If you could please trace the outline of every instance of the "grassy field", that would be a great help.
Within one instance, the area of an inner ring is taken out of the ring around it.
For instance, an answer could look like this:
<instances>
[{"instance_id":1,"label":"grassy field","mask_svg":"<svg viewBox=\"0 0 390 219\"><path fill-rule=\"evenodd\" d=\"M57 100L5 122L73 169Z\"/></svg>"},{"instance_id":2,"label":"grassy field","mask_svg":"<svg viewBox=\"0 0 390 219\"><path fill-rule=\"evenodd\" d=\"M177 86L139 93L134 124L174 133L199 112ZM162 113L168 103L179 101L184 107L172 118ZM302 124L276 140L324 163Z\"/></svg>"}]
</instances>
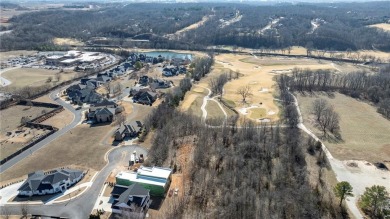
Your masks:
<instances>
[{"instance_id":1,"label":"grassy field","mask_svg":"<svg viewBox=\"0 0 390 219\"><path fill-rule=\"evenodd\" d=\"M267 112L266 109L262 108L251 108L253 109L249 109L249 118L254 119L259 119L263 118L267 116Z\"/></svg>"},{"instance_id":2,"label":"grassy field","mask_svg":"<svg viewBox=\"0 0 390 219\"><path fill-rule=\"evenodd\" d=\"M382 23L378 24L370 25L370 27L378 28L386 31L390 31L390 24L388 23Z\"/></svg>"},{"instance_id":3,"label":"grassy field","mask_svg":"<svg viewBox=\"0 0 390 219\"><path fill-rule=\"evenodd\" d=\"M84 43L76 39L70 38L54 38L53 41L54 44L59 45L68 45L83 46L84 44Z\"/></svg>"},{"instance_id":4,"label":"grassy field","mask_svg":"<svg viewBox=\"0 0 390 219\"><path fill-rule=\"evenodd\" d=\"M0 132L2 135L9 131L11 131L15 129L20 125L21 119L23 117L27 117L31 119L36 118L36 117L41 115L43 110L49 111L52 108L40 107L33 107L18 105L16 105L0 111L1 115L1 119Z\"/></svg>"},{"instance_id":5,"label":"grassy field","mask_svg":"<svg viewBox=\"0 0 390 219\"><path fill-rule=\"evenodd\" d=\"M0 52L0 61L5 61L9 59L10 58L18 57L22 55L25 56L32 55L37 53L37 51L20 50L13 50L15 51Z\"/></svg>"},{"instance_id":6,"label":"grassy field","mask_svg":"<svg viewBox=\"0 0 390 219\"><path fill-rule=\"evenodd\" d=\"M17 68L19 69L15 69L7 71L2 74L3 77L11 81L13 83L9 86L19 88L27 86L38 86L46 84L47 79L50 77L54 78L52 83L51 81L52 85L56 80L54 75L60 71L58 70L52 70L32 68ZM60 73L61 77L60 82L66 81L71 79L75 76L76 72L62 72L64 73Z\"/></svg>"},{"instance_id":7,"label":"grassy field","mask_svg":"<svg viewBox=\"0 0 390 219\"><path fill-rule=\"evenodd\" d=\"M340 117L340 122L341 134L343 141L339 142L333 142L325 141L326 146L327 146L334 157L343 160L357 159L358 160L366 160L370 162L375 162L387 160L390 156L390 122L377 113L375 107L347 96L337 93L333 99L323 95L309 96L298 95L298 99L303 116L305 124L319 136L323 135L317 128L316 130L313 117L310 114L310 110L312 103L315 99L320 97L328 100Z\"/></svg>"},{"instance_id":8,"label":"grassy field","mask_svg":"<svg viewBox=\"0 0 390 219\"><path fill-rule=\"evenodd\" d=\"M207 101L206 109L207 111L207 115L206 119L219 118L224 118L224 115L221 109L216 102L212 101L208 100L210 101Z\"/></svg>"},{"instance_id":9,"label":"grassy field","mask_svg":"<svg viewBox=\"0 0 390 219\"><path fill-rule=\"evenodd\" d=\"M71 165L75 165L83 167L87 169L100 170L105 165L104 156L107 151L113 147L101 144L102 141L105 137L106 133L109 133L114 127L106 125L91 127L85 123L76 127L70 131L53 141L43 148L34 153L6 171L1 174L0 175L1 180L4 181L20 177L37 170L42 170L53 169L59 167Z\"/></svg>"}]
</instances>

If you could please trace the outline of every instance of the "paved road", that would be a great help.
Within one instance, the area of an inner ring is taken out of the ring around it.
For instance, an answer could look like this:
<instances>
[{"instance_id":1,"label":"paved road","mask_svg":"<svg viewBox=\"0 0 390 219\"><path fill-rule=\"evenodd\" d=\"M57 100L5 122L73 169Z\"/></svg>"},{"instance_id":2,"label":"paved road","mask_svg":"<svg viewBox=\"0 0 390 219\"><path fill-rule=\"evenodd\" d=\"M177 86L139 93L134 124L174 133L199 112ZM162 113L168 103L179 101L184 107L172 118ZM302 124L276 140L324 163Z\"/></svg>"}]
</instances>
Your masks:
<instances>
[{"instance_id":1,"label":"paved road","mask_svg":"<svg viewBox=\"0 0 390 219\"><path fill-rule=\"evenodd\" d=\"M118 147L114 149L109 153L108 158L109 163L102 169L97 176L91 187L82 195L74 199L72 199L67 202L59 204L43 205L29 205L28 210L29 214L42 215L62 217L66 217L74 219L83 219L88 218L101 191L104 185L105 179L110 175L111 171L123 162L127 162L130 158L131 153L135 150L138 154L142 154L147 155L148 151L142 147L137 145L128 145L126 146ZM21 214L21 205L7 205L3 208L5 208L12 214ZM123 157L124 151L128 155L123 159L117 159Z\"/></svg>"},{"instance_id":2,"label":"paved road","mask_svg":"<svg viewBox=\"0 0 390 219\"><path fill-rule=\"evenodd\" d=\"M69 104L57 97L59 90L55 90L57 91L54 91L49 95L51 99L55 101L59 104L63 106L67 109L74 114L74 120L69 124L63 128L49 136L29 149L23 152L0 166L0 173L2 173L23 159L30 155L34 152L42 148L48 144L52 141L64 134L68 131L72 129L80 122L82 118L81 114L81 110L76 110Z\"/></svg>"}]
</instances>

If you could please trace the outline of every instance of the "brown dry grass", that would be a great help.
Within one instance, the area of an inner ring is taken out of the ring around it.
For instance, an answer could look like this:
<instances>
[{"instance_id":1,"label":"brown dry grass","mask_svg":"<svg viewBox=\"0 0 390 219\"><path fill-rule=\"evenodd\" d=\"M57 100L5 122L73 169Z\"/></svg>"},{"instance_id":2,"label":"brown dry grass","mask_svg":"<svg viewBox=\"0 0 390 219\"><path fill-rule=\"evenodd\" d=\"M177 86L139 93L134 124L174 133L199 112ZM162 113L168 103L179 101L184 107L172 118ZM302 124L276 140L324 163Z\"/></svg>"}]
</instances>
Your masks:
<instances>
[{"instance_id":1,"label":"brown dry grass","mask_svg":"<svg viewBox=\"0 0 390 219\"><path fill-rule=\"evenodd\" d=\"M46 84L47 79L51 77L53 78L53 82L49 83L53 85L54 85L55 78L55 74L59 72L59 70L51 70L36 68L17 68L19 69L15 69L8 71L5 72L1 75L5 78L11 81L13 83L9 86L19 88L29 86L38 86ZM76 73L72 71L73 72L64 72L59 74L61 74L61 78L59 82L62 82L67 81L73 78L76 74Z\"/></svg>"},{"instance_id":2,"label":"brown dry grass","mask_svg":"<svg viewBox=\"0 0 390 219\"><path fill-rule=\"evenodd\" d=\"M340 117L340 122L341 134L343 141L338 143L333 141L331 142L325 140L325 143L334 157L343 160L366 160L370 162L381 162L388 159L390 156L390 122L376 112L375 107L347 96L337 93L334 98L330 98L324 95L312 96L306 96L298 95L298 99L303 116L305 125L317 134L317 136L322 136L321 132L315 128L314 120L310 114L310 110L312 103L315 99L320 97L328 100Z\"/></svg>"},{"instance_id":3,"label":"brown dry grass","mask_svg":"<svg viewBox=\"0 0 390 219\"><path fill-rule=\"evenodd\" d=\"M1 136L1 140L6 139L0 143L0 159L3 159L21 149L25 146L26 143L33 139L33 137L37 137L37 136L45 134L49 132L48 130L31 129L29 128L23 127L23 133L21 133L17 136L16 136L10 138L3 136Z\"/></svg>"},{"instance_id":4,"label":"brown dry grass","mask_svg":"<svg viewBox=\"0 0 390 219\"><path fill-rule=\"evenodd\" d=\"M39 102L53 103L58 104L50 98L49 95L45 95L40 97L39 97L33 100Z\"/></svg>"},{"instance_id":5,"label":"brown dry grass","mask_svg":"<svg viewBox=\"0 0 390 219\"><path fill-rule=\"evenodd\" d=\"M59 129L61 129L72 122L74 118L74 115L68 110L66 109L61 112L50 118L42 122L41 123L41 124L50 125L55 127Z\"/></svg>"},{"instance_id":6,"label":"brown dry grass","mask_svg":"<svg viewBox=\"0 0 390 219\"><path fill-rule=\"evenodd\" d=\"M75 165L94 170L100 170L105 164L104 157L105 153L112 147L102 144L105 134L110 132L113 128L111 125L104 125L92 127L86 124L82 124L56 139L43 148L35 152L1 174L0 175L1 181L20 177L34 171L39 170L52 169L63 166Z\"/></svg>"},{"instance_id":7,"label":"brown dry grass","mask_svg":"<svg viewBox=\"0 0 390 219\"><path fill-rule=\"evenodd\" d=\"M22 55L26 56L35 54L36 53L38 52L36 51L20 50L13 50L15 51L0 52L0 61L5 61L9 59L10 58L18 57Z\"/></svg>"},{"instance_id":8,"label":"brown dry grass","mask_svg":"<svg viewBox=\"0 0 390 219\"><path fill-rule=\"evenodd\" d=\"M70 38L54 38L53 41L54 44L61 45L68 45L83 46L84 44L84 43L76 39Z\"/></svg>"},{"instance_id":9,"label":"brown dry grass","mask_svg":"<svg viewBox=\"0 0 390 219\"><path fill-rule=\"evenodd\" d=\"M246 55L222 54L216 56L216 62L224 67L234 71L238 70L243 76L238 79L233 80L227 83L224 88L225 90L224 98L231 102L234 102L236 106L236 110L252 105L252 104L259 105L267 111L267 118L271 119L271 121L277 121L279 118L279 109L277 105L274 101L275 83L273 77L277 74L289 73L292 69L297 68L320 69L340 69L343 71L355 70L359 67L345 64L336 64L329 62L301 58L301 59L294 58L278 57L257 57ZM237 92L238 87L249 85L253 95L247 99L247 103L243 104L242 102L242 98Z\"/></svg>"},{"instance_id":10,"label":"brown dry grass","mask_svg":"<svg viewBox=\"0 0 390 219\"><path fill-rule=\"evenodd\" d=\"M31 119L35 118L41 115L43 110L47 111L51 110L51 108L41 107L37 107L33 106L33 107L18 105L16 105L0 111L1 116L0 121L0 128L1 134L5 134L6 132L11 131L17 128L21 123L20 124L22 116L23 117L27 117Z\"/></svg>"},{"instance_id":11,"label":"brown dry grass","mask_svg":"<svg viewBox=\"0 0 390 219\"><path fill-rule=\"evenodd\" d=\"M207 116L206 120L207 119L224 118L224 115L221 109L216 102L209 100L207 103L206 107L205 107L207 111Z\"/></svg>"}]
</instances>

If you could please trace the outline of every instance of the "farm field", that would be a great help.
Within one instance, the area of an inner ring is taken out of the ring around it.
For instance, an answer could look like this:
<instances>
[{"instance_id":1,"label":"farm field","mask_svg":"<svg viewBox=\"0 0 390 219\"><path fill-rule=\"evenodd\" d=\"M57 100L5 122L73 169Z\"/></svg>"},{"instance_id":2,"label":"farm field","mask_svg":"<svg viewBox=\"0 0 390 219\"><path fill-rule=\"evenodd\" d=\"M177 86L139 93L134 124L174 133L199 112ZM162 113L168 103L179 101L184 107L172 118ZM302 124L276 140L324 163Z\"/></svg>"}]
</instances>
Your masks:
<instances>
[{"instance_id":1,"label":"farm field","mask_svg":"<svg viewBox=\"0 0 390 219\"><path fill-rule=\"evenodd\" d=\"M309 95L304 96L301 94L297 95L298 100L305 124L309 128L318 136L322 135L320 131L315 128L314 120L310 114L311 103L317 98L324 98L333 106L335 111L340 115L340 123L342 142L333 142L325 141L324 143L329 149L331 153L335 158L343 160L366 160L370 162L382 162L386 160L390 157L390 127L390 123L378 113L374 107L368 104L338 93L336 93L333 99L321 94L309 96Z\"/></svg>"},{"instance_id":2,"label":"farm field","mask_svg":"<svg viewBox=\"0 0 390 219\"><path fill-rule=\"evenodd\" d=\"M101 143L107 133L109 133L113 127L109 125L96 126L92 127L86 124L83 124L76 127L70 131L53 141L43 148L35 152L1 174L0 173L0 178L4 181L20 177L34 171L42 169L43 170L52 169L63 166L76 165L88 169L99 170L105 165L104 156L106 152L112 148L112 147L105 145Z\"/></svg>"},{"instance_id":3,"label":"farm field","mask_svg":"<svg viewBox=\"0 0 390 219\"><path fill-rule=\"evenodd\" d=\"M53 77L53 81L56 81L55 76L55 74L59 72L58 70L52 70L33 68L16 68L18 69L13 69L5 72L1 75L5 78L11 81L12 82L11 87L19 88L27 86L38 86L42 85L47 84L46 82L49 77ZM72 71L73 72L66 72L60 73L61 77L60 82L66 81L72 79L76 74L76 73Z\"/></svg>"},{"instance_id":4,"label":"farm field","mask_svg":"<svg viewBox=\"0 0 390 219\"><path fill-rule=\"evenodd\" d=\"M34 106L32 107L20 105L16 105L3 110L1 110L1 117L0 121L1 121L0 131L1 135L3 135L7 132L11 131L15 129L20 125L21 119L23 117L27 117L31 119L35 118L38 116L42 115L42 111L44 110L48 111L53 109L52 108L40 107L36 107Z\"/></svg>"}]
</instances>

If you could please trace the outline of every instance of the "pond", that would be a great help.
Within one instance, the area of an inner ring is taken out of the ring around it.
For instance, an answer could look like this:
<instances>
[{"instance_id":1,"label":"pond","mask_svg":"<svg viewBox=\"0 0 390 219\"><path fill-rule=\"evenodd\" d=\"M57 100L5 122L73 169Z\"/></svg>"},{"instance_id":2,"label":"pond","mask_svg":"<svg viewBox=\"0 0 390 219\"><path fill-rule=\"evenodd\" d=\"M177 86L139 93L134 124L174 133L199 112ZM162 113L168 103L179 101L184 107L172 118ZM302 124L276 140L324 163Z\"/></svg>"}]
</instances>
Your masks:
<instances>
[{"instance_id":1,"label":"pond","mask_svg":"<svg viewBox=\"0 0 390 219\"><path fill-rule=\"evenodd\" d=\"M168 51L153 51L151 52L146 52L142 54L145 54L151 57L158 57L160 55L165 58L168 59L176 58L187 59L192 60L192 56L194 55L187 53L180 53Z\"/></svg>"}]
</instances>

